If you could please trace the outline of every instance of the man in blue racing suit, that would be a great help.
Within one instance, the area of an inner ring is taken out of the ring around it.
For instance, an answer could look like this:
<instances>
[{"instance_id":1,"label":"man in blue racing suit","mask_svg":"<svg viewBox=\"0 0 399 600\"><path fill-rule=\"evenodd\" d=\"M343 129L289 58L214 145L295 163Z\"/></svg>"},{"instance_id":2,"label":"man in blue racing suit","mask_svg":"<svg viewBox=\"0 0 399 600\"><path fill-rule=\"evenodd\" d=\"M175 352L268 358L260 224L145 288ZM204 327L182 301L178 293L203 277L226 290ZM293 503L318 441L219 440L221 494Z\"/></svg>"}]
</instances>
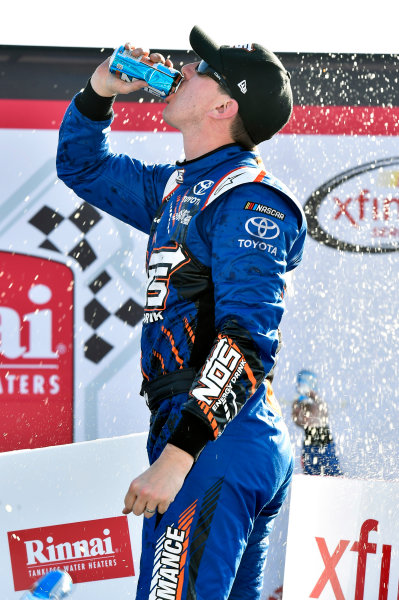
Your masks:
<instances>
[{"instance_id":1,"label":"man in blue racing suit","mask_svg":"<svg viewBox=\"0 0 399 600\"><path fill-rule=\"evenodd\" d=\"M182 133L186 160L175 165L150 165L110 151L108 136L115 94L132 92L145 86L145 81L127 83L110 74L107 60L97 68L84 90L75 97L66 112L60 132L57 165L59 177L83 199L149 235L146 263L148 279L142 338L142 390L151 412L148 452L151 467L132 481L125 498L124 513L145 514L137 599L255 600L260 598L264 566L272 523L286 497L293 470L291 443L270 383L279 346L279 326L284 310L285 275L300 263L307 228L302 208L289 190L266 171L255 145L271 137L284 126L293 111L290 76L275 55L256 43L238 47L218 46L196 26L190 33L190 44L202 60L182 67L184 79L176 93L167 96L163 118ZM172 66L162 55L126 45L137 56L143 54L153 61Z\"/></svg>"}]
</instances>

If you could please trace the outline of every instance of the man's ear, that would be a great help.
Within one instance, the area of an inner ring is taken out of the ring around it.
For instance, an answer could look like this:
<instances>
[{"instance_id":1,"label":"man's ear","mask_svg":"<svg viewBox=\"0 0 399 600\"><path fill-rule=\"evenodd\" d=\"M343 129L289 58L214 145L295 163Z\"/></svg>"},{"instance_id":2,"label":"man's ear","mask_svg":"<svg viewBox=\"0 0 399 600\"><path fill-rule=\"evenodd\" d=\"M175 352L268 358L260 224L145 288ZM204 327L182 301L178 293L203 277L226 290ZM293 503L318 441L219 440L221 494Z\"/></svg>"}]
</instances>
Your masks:
<instances>
[{"instance_id":1,"label":"man's ear","mask_svg":"<svg viewBox=\"0 0 399 600\"><path fill-rule=\"evenodd\" d=\"M224 96L215 107L214 109L210 111L209 116L215 119L220 119L233 118L238 112L238 102L234 99L228 96Z\"/></svg>"}]
</instances>

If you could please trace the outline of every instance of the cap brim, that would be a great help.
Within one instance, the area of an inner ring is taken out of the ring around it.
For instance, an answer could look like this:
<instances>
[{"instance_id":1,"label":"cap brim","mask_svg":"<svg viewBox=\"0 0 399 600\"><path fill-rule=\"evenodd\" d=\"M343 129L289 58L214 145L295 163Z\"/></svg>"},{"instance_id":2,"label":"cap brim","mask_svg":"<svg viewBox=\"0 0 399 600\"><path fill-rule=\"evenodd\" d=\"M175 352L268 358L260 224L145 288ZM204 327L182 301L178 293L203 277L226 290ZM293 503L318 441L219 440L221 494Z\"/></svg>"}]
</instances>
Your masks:
<instances>
[{"instance_id":1,"label":"cap brim","mask_svg":"<svg viewBox=\"0 0 399 600\"><path fill-rule=\"evenodd\" d=\"M220 53L220 46L215 43L200 27L194 26L190 33L189 41L191 46L196 54L214 68L217 72L222 72L222 65Z\"/></svg>"}]
</instances>

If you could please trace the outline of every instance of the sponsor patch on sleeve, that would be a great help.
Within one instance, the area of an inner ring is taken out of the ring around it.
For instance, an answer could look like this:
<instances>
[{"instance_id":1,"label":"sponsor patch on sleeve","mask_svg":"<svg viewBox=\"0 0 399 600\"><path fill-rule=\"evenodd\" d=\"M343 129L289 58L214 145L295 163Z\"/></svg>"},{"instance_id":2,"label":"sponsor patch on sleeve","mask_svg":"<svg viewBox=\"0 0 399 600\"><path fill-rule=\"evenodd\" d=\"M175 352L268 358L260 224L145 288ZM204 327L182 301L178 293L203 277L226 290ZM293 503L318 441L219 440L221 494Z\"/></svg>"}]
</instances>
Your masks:
<instances>
[{"instance_id":1,"label":"sponsor patch on sleeve","mask_svg":"<svg viewBox=\"0 0 399 600\"><path fill-rule=\"evenodd\" d=\"M284 221L286 215L283 213L273 208L266 205L252 202L247 202L244 207L244 210L249 210L269 215L269 216L274 217L282 221Z\"/></svg>"}]
</instances>

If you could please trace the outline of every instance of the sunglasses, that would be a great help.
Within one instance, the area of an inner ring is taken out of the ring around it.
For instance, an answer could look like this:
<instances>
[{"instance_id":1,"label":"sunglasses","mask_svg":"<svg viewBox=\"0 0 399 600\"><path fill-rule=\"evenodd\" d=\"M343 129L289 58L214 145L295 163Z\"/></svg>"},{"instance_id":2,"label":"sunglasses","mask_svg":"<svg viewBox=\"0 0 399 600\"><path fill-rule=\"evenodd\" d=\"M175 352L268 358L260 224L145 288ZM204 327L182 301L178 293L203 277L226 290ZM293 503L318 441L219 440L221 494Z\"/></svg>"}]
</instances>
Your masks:
<instances>
[{"instance_id":1,"label":"sunglasses","mask_svg":"<svg viewBox=\"0 0 399 600\"><path fill-rule=\"evenodd\" d=\"M217 83L231 96L231 92L225 79L225 78L214 69L206 62L202 60L197 66L196 69L197 72L202 75L206 75L212 79Z\"/></svg>"}]
</instances>

